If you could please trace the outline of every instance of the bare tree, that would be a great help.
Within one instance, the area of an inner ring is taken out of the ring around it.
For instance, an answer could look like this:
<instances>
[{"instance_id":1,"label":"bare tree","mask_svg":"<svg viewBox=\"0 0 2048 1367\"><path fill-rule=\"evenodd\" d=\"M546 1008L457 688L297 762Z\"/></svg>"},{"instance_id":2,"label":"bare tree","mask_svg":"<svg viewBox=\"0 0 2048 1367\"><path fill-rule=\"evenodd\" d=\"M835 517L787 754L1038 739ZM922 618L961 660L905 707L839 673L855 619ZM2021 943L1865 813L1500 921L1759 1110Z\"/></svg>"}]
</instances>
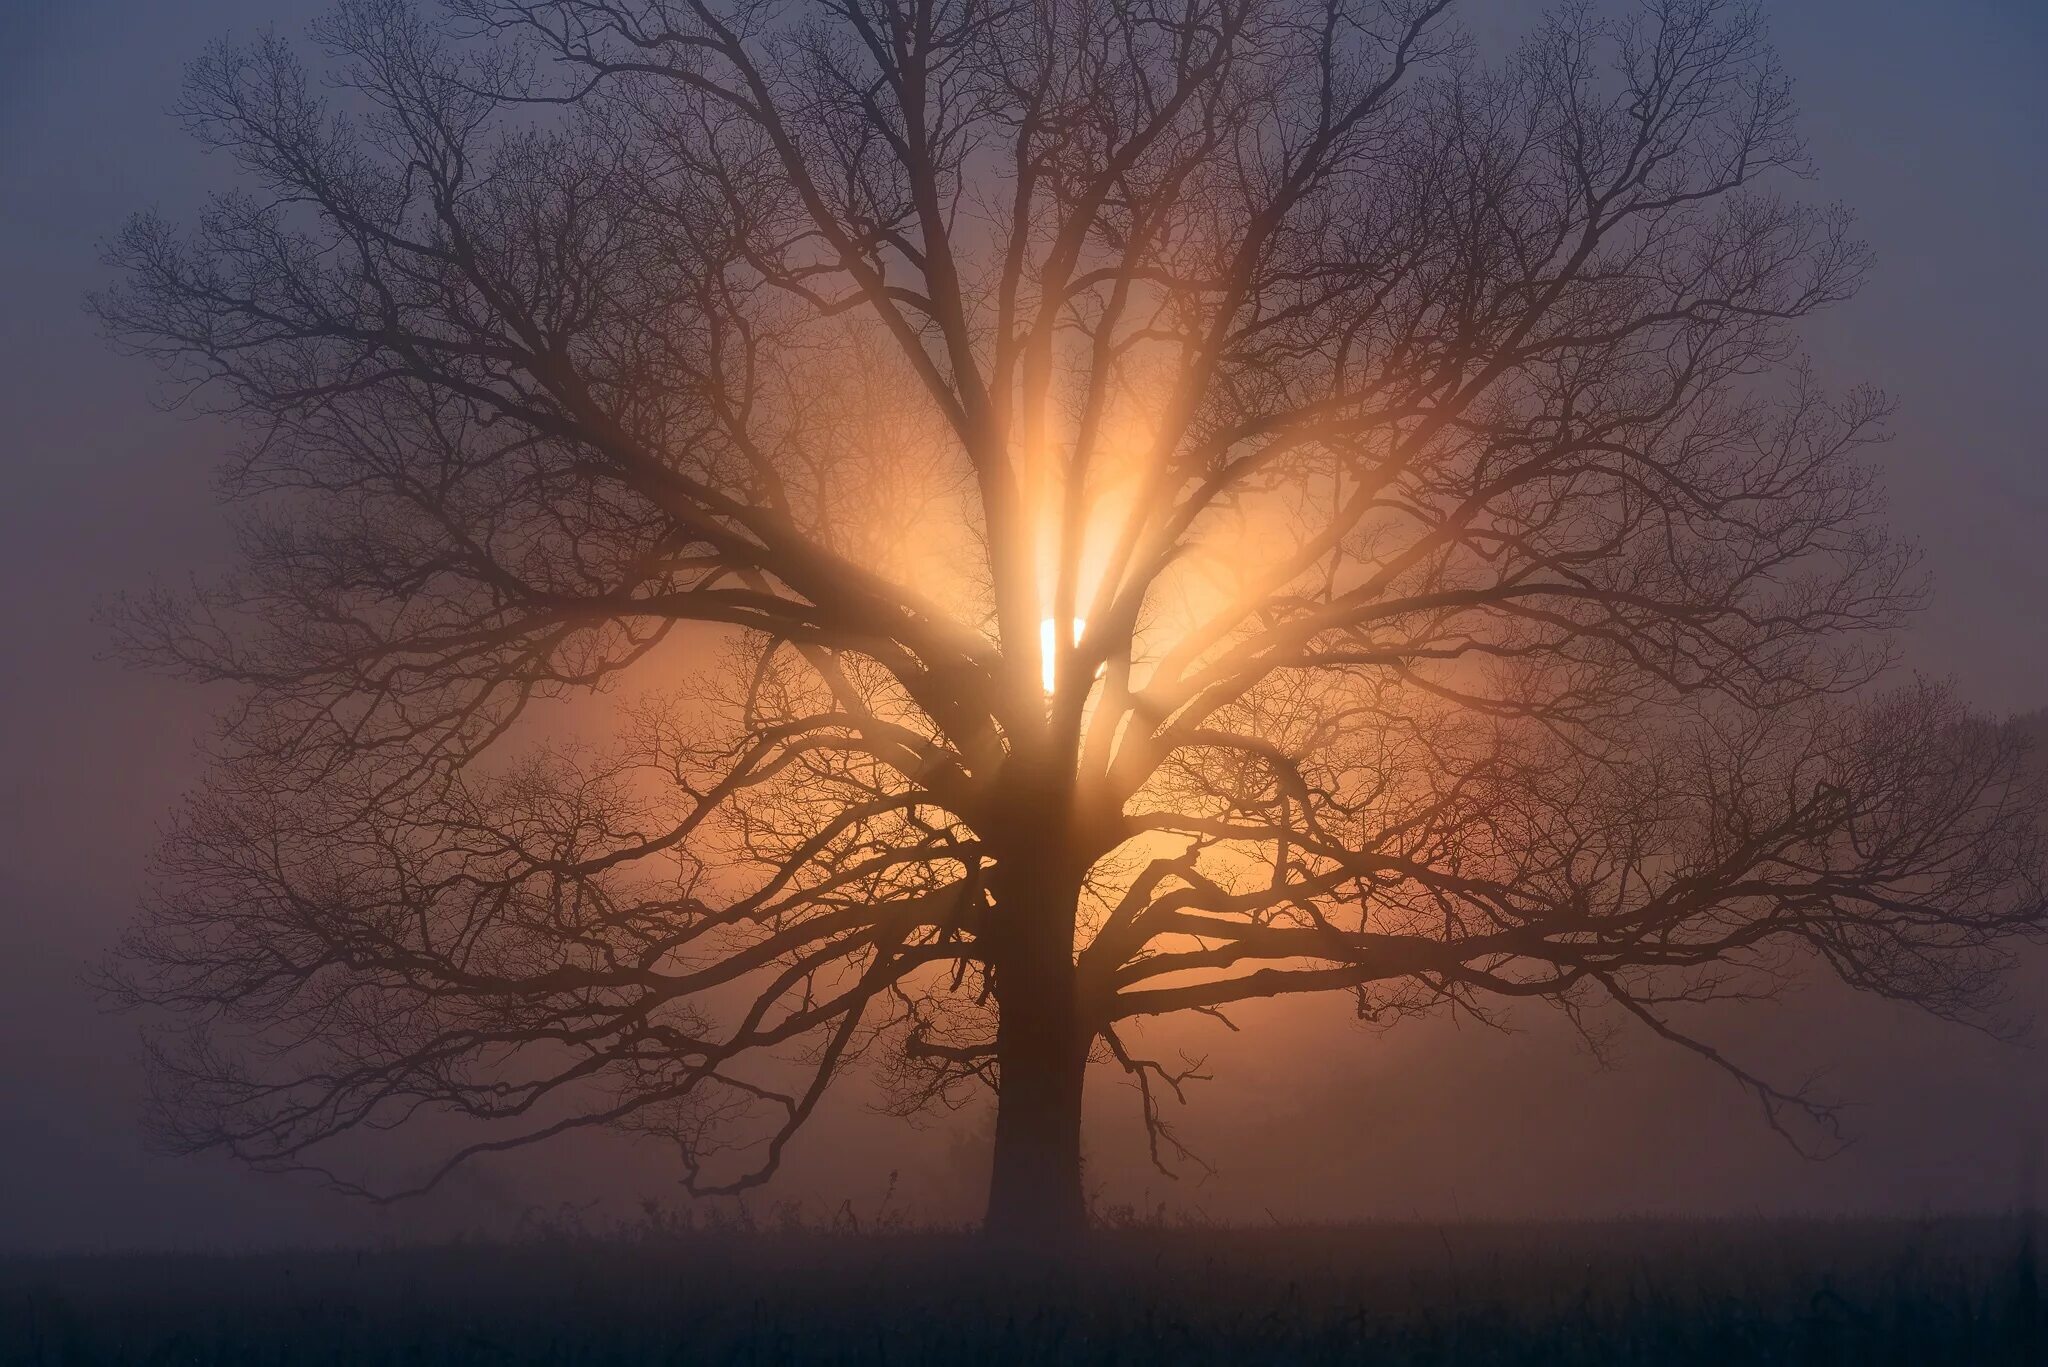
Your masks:
<instances>
[{"instance_id":1,"label":"bare tree","mask_svg":"<svg viewBox=\"0 0 2048 1367\"><path fill-rule=\"evenodd\" d=\"M1529 997L1640 1024L1727 1069L1779 1125L1832 1117L1705 1042L1692 1004L1765 992L1807 966L1954 1018L1984 1020L2009 939L2043 927L2041 867L2011 739L1927 684L1872 691L1917 588L1856 453L1880 432L1883 396L1825 394L1798 356L1792 324L1851 293L1866 265L1845 214L1771 187L1805 171L1788 92L1750 9L1718 0L1655 0L1618 19L1567 6L1499 64L1480 61L1435 0L463 0L431 17L395 0L348 0L312 34L325 89L285 40L214 49L192 68L184 118L245 174L187 233L141 216L111 248L123 282L95 304L113 334L252 431L225 478L243 509L242 572L220 585L130 602L123 637L141 659L240 688L213 773L168 836L158 893L112 976L122 996L190 1014L160 1048L170 1140L355 1186L321 1156L348 1132L446 1112L488 1125L448 1161L596 1125L672 1138L696 1191L762 1182L833 1079L870 1058L909 1107L996 1089L991 1225L1028 1236L1079 1227L1082 1083L1091 1059L1131 1074L1162 1161L1174 1143L1161 1106L1194 1072L1150 1056L1135 1022L1297 992L1348 992L1366 1020ZM670 688L572 710L580 740L531 702L598 695L660 667Z\"/></svg>"}]
</instances>

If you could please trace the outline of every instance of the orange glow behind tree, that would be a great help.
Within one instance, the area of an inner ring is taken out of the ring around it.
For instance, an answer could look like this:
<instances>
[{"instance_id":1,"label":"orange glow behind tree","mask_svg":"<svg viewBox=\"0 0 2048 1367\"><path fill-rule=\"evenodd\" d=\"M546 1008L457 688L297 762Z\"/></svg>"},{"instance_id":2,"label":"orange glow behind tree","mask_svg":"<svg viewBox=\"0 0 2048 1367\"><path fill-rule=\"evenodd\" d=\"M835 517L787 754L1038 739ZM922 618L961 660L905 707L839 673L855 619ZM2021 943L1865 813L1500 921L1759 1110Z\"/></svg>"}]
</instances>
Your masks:
<instances>
[{"instance_id":1,"label":"orange glow behind tree","mask_svg":"<svg viewBox=\"0 0 2048 1367\"><path fill-rule=\"evenodd\" d=\"M1699 1039L1688 1011L1822 965L1855 986L1963 1017L1986 1005L2009 938L2042 929L2042 867L2010 740L1928 685L1872 691L1915 588L1855 453L1878 434L1882 396L1825 394L1798 358L1790 326L1851 292L1866 264L1844 216L1773 192L1802 162L1786 86L1748 9L1711 0L1656 0L1618 20L1567 7L1496 68L1476 61L1438 0L826 0L459 0L435 18L392 0L350 0L316 30L335 96L278 39L213 50L192 69L184 117L246 175L190 232L138 217L112 248L123 281L95 303L112 333L253 431L226 477L248 508L241 574L211 589L131 603L124 640L142 660L241 687L217 768L165 842L157 894L108 979L119 997L191 1013L160 1047L168 1140L358 1187L322 1156L348 1132L445 1112L489 1127L448 1161L600 1125L672 1140L695 1191L762 1182L833 1079L868 1059L910 1108L986 1084L999 1097L989 1221L1013 1236L1058 1236L1081 1226L1080 1101L1091 1060L1134 1077L1159 1158L1173 1149L1161 1104L1187 1079L1140 1048L1133 1022L1296 992L1347 992L1367 1019L1516 998L1616 1013L1719 1064L1787 1128L1833 1116ZM705 665L683 690L621 703L615 737L581 751L530 739L528 704L631 683L679 623Z\"/></svg>"}]
</instances>

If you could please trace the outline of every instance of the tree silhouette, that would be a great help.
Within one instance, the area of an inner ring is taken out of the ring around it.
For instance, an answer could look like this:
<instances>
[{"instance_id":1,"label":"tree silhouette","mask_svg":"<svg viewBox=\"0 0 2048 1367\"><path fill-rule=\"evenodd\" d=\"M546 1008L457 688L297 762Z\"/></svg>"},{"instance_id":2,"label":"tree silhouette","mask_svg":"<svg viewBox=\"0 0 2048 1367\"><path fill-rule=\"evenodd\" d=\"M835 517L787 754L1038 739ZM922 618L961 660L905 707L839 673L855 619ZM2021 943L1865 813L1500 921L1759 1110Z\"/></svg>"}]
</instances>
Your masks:
<instances>
[{"instance_id":1,"label":"tree silhouette","mask_svg":"<svg viewBox=\"0 0 2048 1367\"><path fill-rule=\"evenodd\" d=\"M357 1185L323 1157L346 1133L448 1112L486 1125L447 1161L597 1125L673 1140L694 1191L762 1182L833 1079L870 1059L906 1107L997 1091L990 1225L1026 1237L1079 1227L1082 1082L1091 1059L1132 1075L1160 1159L1175 1146L1162 1106L1196 1071L1149 1056L1136 1022L1291 993L1348 992L1363 1019L1537 997L1593 1029L1618 1012L1732 1073L1777 1125L1832 1122L1826 1104L1726 1058L1697 1034L1693 1004L1763 992L1815 963L1866 990L1981 1021L2010 937L2042 928L2040 864L2013 740L1926 683L1872 692L1917 587L1856 453L1880 433L1883 396L1826 394L1798 356L1791 324L1850 293L1866 266L1845 214L1770 188L1805 169L1790 98L1752 11L1716 0L1658 0L1619 20L1567 6L1498 65L1479 61L1435 0L460 0L431 17L395 0L349 0L313 30L314 74L283 38L212 50L192 68L183 117L243 173L187 233L143 215L110 248L122 282L94 303L112 334L252 432L224 476L242 510L240 571L217 584L127 602L121 639L151 664L239 686L211 775L169 832L155 897L110 974L120 997L184 1013L157 1048L169 1142Z\"/></svg>"}]
</instances>

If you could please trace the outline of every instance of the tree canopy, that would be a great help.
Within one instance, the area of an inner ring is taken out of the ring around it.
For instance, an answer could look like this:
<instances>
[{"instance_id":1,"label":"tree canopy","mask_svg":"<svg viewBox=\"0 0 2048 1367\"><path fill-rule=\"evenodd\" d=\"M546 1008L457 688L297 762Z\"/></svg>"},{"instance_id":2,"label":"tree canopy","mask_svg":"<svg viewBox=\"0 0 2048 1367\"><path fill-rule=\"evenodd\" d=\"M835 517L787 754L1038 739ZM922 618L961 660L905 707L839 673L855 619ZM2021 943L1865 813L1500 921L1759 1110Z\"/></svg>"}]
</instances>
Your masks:
<instances>
[{"instance_id":1,"label":"tree canopy","mask_svg":"<svg viewBox=\"0 0 2048 1367\"><path fill-rule=\"evenodd\" d=\"M182 117L242 172L191 226L138 216L109 248L121 281L94 303L112 334L250 434L223 474L240 514L240 569L224 581L126 604L123 645L152 665L237 686L212 771L166 839L157 892L110 977L118 995L183 1013L160 1047L168 1139L359 1187L321 1156L345 1133L444 1112L485 1124L448 1161L598 1124L672 1140L694 1191L765 1181L831 1081L868 1059L906 1108L999 1092L992 1220L1017 1228L1079 1223L1079 1098L1090 1059L1134 1076L1162 1160L1174 1146L1163 1105L1193 1071L1149 1056L1135 1023L1295 992L1350 993L1362 1019L1528 998L1631 1020L1725 1068L1778 1124L1832 1119L1826 1104L1716 1050L1692 1009L1822 965L1853 986L1982 1022L2013 937L2042 929L2042 864L2017 741L1931 684L1888 679L1889 641L1920 593L1910 553L1887 538L1864 447L1882 434L1884 395L1826 388L1797 350L1797 320L1852 293L1869 263L1844 210L1813 201L1789 91L1753 9L1716 0L1559 9L1502 58L1480 54L1439 0L459 0L430 13L396 0L344 0L310 37L213 48L192 67ZM587 733L570 739L536 702L568 698Z\"/></svg>"}]
</instances>

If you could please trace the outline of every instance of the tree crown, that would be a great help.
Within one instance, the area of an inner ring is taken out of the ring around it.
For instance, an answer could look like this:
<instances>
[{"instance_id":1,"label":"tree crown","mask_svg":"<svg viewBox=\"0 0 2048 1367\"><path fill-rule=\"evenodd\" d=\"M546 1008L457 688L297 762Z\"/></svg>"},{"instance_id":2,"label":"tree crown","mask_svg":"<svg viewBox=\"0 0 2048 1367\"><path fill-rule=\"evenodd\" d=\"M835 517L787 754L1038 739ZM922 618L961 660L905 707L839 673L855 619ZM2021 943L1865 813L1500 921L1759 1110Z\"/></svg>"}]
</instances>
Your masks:
<instances>
[{"instance_id":1,"label":"tree crown","mask_svg":"<svg viewBox=\"0 0 2048 1367\"><path fill-rule=\"evenodd\" d=\"M2039 862L2012 741L1927 685L1869 693L1917 587L1857 452L1881 432L1882 394L1828 395L1796 352L1796 320L1851 293L1867 264L1845 214L1773 187L1805 169L1788 91L1751 9L1710 0L1662 0L1623 20L1569 6L1498 63L1481 62L1436 0L829 0L458 0L431 18L396 0L347 0L313 34L328 93L284 39L213 49L192 68L183 117L245 172L189 232L140 216L111 247L123 283L95 302L111 330L252 431L224 477L242 506L243 573L217 587L132 602L123 639L149 661L243 686L214 776L183 812L117 989L266 1040L258 1056L203 1032L166 1054L171 1139L297 1168L342 1132L428 1107L507 1126L457 1156L601 1123L670 1135L707 1190L763 1179L831 1079L860 1054L887 1059L907 1106L998 1076L997 1032L1049 937L1086 1037L1140 1081L1148 1123L1185 1078L1135 1048L1131 1021L1292 992L1349 991L1362 1017L1520 997L1619 1009L1731 1070L1772 1116L1829 1114L1720 1055L1679 1020L1689 1003L1759 991L1814 954L1852 984L1966 1017L1987 1003L2007 938L2040 927ZM689 686L623 706L601 741L529 748L535 699L596 693L681 650L702 663ZM743 1140L755 1157L731 1172L701 1166Z\"/></svg>"}]
</instances>

